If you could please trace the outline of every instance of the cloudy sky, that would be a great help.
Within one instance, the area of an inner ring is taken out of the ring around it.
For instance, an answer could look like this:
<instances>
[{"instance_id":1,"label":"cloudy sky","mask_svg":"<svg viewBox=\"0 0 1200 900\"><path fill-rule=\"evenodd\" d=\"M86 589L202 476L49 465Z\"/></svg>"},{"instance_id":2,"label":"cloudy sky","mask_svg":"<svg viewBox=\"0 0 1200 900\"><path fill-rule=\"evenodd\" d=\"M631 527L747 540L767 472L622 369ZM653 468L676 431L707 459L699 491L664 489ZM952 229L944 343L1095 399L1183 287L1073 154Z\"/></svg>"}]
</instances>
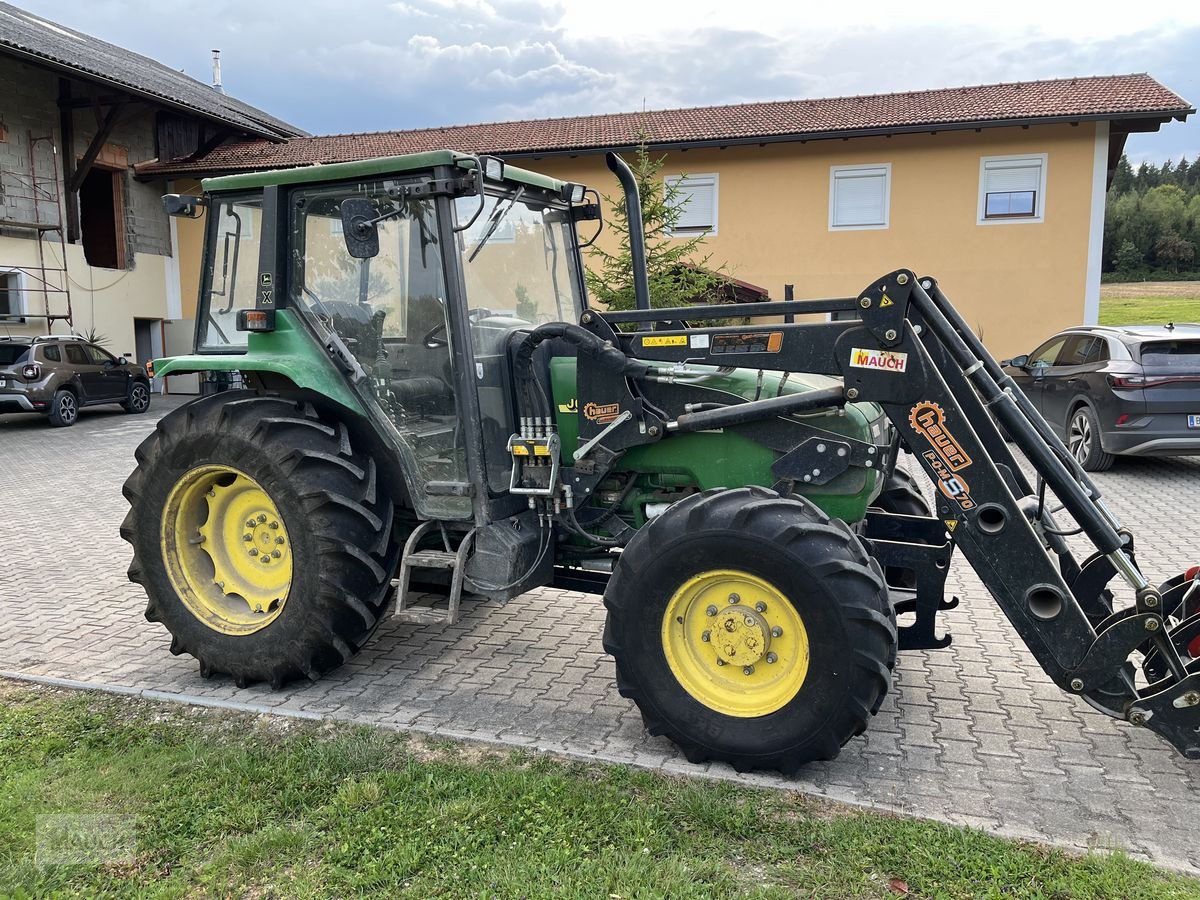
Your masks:
<instances>
[{"instance_id":1,"label":"cloudy sky","mask_svg":"<svg viewBox=\"0 0 1200 900\"><path fill-rule=\"evenodd\" d=\"M1033 0L954 2L858 0L854 3L673 0L298 0L16 0L29 11L156 58L207 82L211 48L222 49L225 90L313 133L352 132L656 108L892 91L1078 75L1148 72L1194 104L1200 100L1200 3L1151 4ZM1172 123L1156 134L1132 137L1127 148L1132 158L1158 161L1200 154L1200 116L1185 125Z\"/></svg>"}]
</instances>

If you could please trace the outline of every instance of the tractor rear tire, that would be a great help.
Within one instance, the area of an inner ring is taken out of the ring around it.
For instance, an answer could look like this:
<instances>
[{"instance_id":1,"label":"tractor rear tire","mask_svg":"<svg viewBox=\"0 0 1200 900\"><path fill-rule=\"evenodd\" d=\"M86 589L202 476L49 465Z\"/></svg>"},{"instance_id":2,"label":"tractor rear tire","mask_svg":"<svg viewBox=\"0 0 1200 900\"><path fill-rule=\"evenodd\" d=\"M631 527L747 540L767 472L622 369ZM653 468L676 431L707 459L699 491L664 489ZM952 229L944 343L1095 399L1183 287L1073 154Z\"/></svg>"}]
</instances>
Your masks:
<instances>
[{"instance_id":1,"label":"tractor rear tire","mask_svg":"<svg viewBox=\"0 0 1200 900\"><path fill-rule=\"evenodd\" d=\"M193 402L167 415L135 452L138 466L122 487L131 506L120 535L133 545L134 557L127 576L148 593L147 620L163 623L172 636L171 653L189 653L199 661L201 675L230 674L239 687L263 680L277 688L297 677L315 678L341 665L361 648L377 628L401 547L393 535L393 500L378 482L375 460L354 445L347 424L320 413L305 400L228 391Z\"/></svg>"},{"instance_id":2,"label":"tractor rear tire","mask_svg":"<svg viewBox=\"0 0 1200 900\"><path fill-rule=\"evenodd\" d=\"M863 732L889 689L897 635L881 570L848 527L802 499L784 497L761 487L711 490L679 502L640 530L624 550L603 598L608 611L603 646L615 658L619 692L636 703L651 734L669 736L692 762L722 759L739 771L768 767L792 774L808 761L833 758L850 738Z\"/></svg>"}]
</instances>

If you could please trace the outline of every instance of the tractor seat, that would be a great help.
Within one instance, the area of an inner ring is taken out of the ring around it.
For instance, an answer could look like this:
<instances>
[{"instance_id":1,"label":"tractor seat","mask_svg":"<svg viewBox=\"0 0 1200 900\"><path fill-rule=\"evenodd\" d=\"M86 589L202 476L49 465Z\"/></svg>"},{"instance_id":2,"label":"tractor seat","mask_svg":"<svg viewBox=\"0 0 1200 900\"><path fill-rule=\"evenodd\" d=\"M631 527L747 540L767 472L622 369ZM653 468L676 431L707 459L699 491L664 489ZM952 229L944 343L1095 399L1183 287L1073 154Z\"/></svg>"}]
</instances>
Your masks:
<instances>
[{"instance_id":1,"label":"tractor seat","mask_svg":"<svg viewBox=\"0 0 1200 900\"><path fill-rule=\"evenodd\" d=\"M446 400L453 397L449 386L439 378L431 376L419 376L406 378L394 378L390 380L390 387L397 400L406 408L412 409Z\"/></svg>"}]
</instances>

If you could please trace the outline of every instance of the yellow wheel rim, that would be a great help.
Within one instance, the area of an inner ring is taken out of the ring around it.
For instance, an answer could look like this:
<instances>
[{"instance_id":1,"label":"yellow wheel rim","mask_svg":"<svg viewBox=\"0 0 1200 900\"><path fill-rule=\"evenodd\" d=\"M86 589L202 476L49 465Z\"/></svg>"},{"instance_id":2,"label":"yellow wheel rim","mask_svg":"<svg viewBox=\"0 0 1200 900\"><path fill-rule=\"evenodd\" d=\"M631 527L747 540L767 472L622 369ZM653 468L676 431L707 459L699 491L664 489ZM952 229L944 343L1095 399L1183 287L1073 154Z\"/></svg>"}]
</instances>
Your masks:
<instances>
[{"instance_id":1,"label":"yellow wheel rim","mask_svg":"<svg viewBox=\"0 0 1200 900\"><path fill-rule=\"evenodd\" d=\"M242 635L252 633L270 624L280 615L289 594L293 573L290 536L275 504L258 482L239 470L221 465L208 465L191 469L176 483L166 502L162 523L161 542L169 580L186 607L205 625L224 634Z\"/></svg>"},{"instance_id":2,"label":"yellow wheel rim","mask_svg":"<svg viewBox=\"0 0 1200 900\"><path fill-rule=\"evenodd\" d=\"M678 681L691 696L705 706L723 714L746 718L763 716L781 709L798 694L809 669L809 642L801 616L786 596L766 580L739 570L711 570L692 577L675 592L666 606L662 627L662 641L668 665Z\"/></svg>"}]
</instances>

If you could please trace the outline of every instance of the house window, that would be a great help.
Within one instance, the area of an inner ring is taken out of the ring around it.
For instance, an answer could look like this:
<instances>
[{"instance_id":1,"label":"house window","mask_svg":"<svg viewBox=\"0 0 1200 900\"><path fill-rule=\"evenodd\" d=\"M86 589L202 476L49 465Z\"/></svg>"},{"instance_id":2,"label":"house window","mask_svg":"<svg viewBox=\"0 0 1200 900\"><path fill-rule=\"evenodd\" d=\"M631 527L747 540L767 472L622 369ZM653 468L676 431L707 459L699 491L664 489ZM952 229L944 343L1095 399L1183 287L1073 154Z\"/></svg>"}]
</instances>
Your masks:
<instances>
[{"instance_id":1,"label":"house window","mask_svg":"<svg viewBox=\"0 0 1200 900\"><path fill-rule=\"evenodd\" d=\"M1013 222L1039 222L1043 220L1046 173L1046 154L1029 156L984 157L981 161L980 194L978 219L980 223Z\"/></svg>"},{"instance_id":2,"label":"house window","mask_svg":"<svg viewBox=\"0 0 1200 900\"><path fill-rule=\"evenodd\" d=\"M124 172L93 165L79 188L80 229L84 255L89 266L113 269L125 269L125 223Z\"/></svg>"},{"instance_id":3,"label":"house window","mask_svg":"<svg viewBox=\"0 0 1200 900\"><path fill-rule=\"evenodd\" d=\"M0 321L23 321L23 317L26 311L25 302L25 294L22 274L17 271L0 272Z\"/></svg>"},{"instance_id":4,"label":"house window","mask_svg":"<svg viewBox=\"0 0 1200 900\"><path fill-rule=\"evenodd\" d=\"M708 174L692 175L664 178L668 194L674 188L675 194L671 201L671 206L680 210L679 218L671 232L671 236L687 236L701 234L717 234L718 216L718 174Z\"/></svg>"},{"instance_id":5,"label":"house window","mask_svg":"<svg viewBox=\"0 0 1200 900\"><path fill-rule=\"evenodd\" d=\"M853 230L882 229L888 227L890 198L890 164L863 166L840 166L831 168L829 228L833 230L842 229Z\"/></svg>"}]
</instances>

